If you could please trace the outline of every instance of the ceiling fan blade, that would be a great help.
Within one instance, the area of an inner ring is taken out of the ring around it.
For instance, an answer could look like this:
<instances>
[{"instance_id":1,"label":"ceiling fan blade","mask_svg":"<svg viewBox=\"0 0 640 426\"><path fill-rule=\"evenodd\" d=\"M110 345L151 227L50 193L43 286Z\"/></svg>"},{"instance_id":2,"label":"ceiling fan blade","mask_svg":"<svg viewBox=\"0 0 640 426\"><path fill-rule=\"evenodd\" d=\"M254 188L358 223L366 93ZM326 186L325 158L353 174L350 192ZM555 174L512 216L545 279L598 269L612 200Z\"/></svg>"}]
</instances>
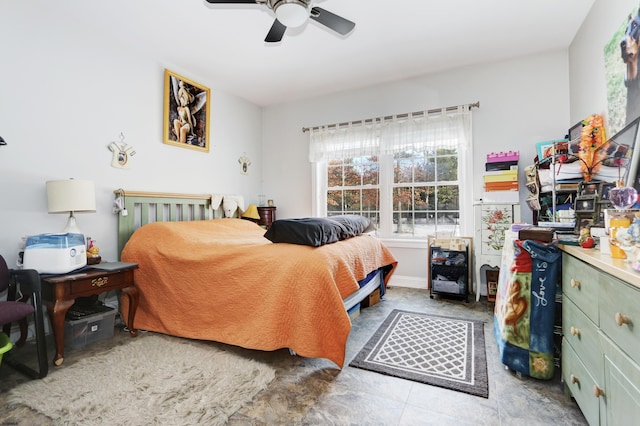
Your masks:
<instances>
[{"instance_id":1,"label":"ceiling fan blade","mask_svg":"<svg viewBox=\"0 0 640 426\"><path fill-rule=\"evenodd\" d=\"M346 35L355 27L355 23L332 13L324 9L317 7L313 7L311 10L310 18L331 29L342 35Z\"/></svg>"},{"instance_id":2,"label":"ceiling fan blade","mask_svg":"<svg viewBox=\"0 0 640 426\"><path fill-rule=\"evenodd\" d=\"M215 4L254 4L259 2L255 0L254 0L207 0L207 2Z\"/></svg>"},{"instance_id":3,"label":"ceiling fan blade","mask_svg":"<svg viewBox=\"0 0 640 426\"><path fill-rule=\"evenodd\" d=\"M275 19L273 24L271 28L264 41L270 43L277 42L281 41L286 29L286 27L276 19Z\"/></svg>"}]
</instances>

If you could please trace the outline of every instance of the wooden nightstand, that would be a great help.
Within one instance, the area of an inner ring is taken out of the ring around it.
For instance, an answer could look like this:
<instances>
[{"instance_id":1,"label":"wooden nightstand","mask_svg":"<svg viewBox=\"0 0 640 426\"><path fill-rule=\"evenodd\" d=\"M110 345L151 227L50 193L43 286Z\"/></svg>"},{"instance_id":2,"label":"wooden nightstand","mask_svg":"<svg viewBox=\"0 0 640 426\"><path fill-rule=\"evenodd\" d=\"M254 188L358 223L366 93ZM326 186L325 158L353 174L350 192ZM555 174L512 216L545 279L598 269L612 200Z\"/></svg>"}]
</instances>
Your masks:
<instances>
[{"instance_id":1,"label":"wooden nightstand","mask_svg":"<svg viewBox=\"0 0 640 426\"><path fill-rule=\"evenodd\" d=\"M268 229L271 225L276 219L276 206L270 207L258 207L258 212L260 216L260 225L264 226Z\"/></svg>"},{"instance_id":2,"label":"wooden nightstand","mask_svg":"<svg viewBox=\"0 0 640 426\"><path fill-rule=\"evenodd\" d=\"M134 327L134 319L139 299L139 293L134 284L134 270L138 268L138 264L114 262L108 262L103 264L93 265L81 270L61 275L41 275L42 293L51 322L55 342L56 352L53 361L54 365L59 366L64 362L64 324L67 311L74 303L76 298L95 295L108 291L120 289L122 294L128 298L129 306L129 314L126 322L131 336L137 336L137 331Z\"/></svg>"}]
</instances>

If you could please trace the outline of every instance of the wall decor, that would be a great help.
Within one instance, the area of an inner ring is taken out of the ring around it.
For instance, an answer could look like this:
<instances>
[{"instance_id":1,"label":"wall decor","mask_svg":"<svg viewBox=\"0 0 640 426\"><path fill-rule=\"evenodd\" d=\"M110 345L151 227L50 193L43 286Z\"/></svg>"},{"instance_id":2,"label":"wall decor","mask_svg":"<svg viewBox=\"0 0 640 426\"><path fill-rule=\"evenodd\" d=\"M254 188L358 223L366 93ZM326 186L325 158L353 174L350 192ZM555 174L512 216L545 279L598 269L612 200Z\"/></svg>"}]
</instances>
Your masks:
<instances>
[{"instance_id":1,"label":"wall decor","mask_svg":"<svg viewBox=\"0 0 640 426\"><path fill-rule=\"evenodd\" d=\"M241 166L241 174L247 175L248 173L248 169L251 164L251 160L247 157L243 155L243 156L238 159L238 162Z\"/></svg>"},{"instance_id":2,"label":"wall decor","mask_svg":"<svg viewBox=\"0 0 640 426\"><path fill-rule=\"evenodd\" d=\"M638 62L637 46L640 41L640 17L636 7L627 14L621 17L621 22L609 41L604 48L604 57L607 86L608 120L608 132L612 134L618 131L640 115L640 80Z\"/></svg>"},{"instance_id":3,"label":"wall decor","mask_svg":"<svg viewBox=\"0 0 640 426\"><path fill-rule=\"evenodd\" d=\"M165 69L164 74L164 104L163 127L163 143L193 149L209 153L210 145L209 135L210 121L210 89L184 77Z\"/></svg>"},{"instance_id":4,"label":"wall decor","mask_svg":"<svg viewBox=\"0 0 640 426\"><path fill-rule=\"evenodd\" d=\"M133 147L125 143L124 142L124 134L120 133L120 142L112 142L108 145L108 149L112 152L112 159L111 166L115 168L130 168L130 157L134 156L136 153Z\"/></svg>"}]
</instances>

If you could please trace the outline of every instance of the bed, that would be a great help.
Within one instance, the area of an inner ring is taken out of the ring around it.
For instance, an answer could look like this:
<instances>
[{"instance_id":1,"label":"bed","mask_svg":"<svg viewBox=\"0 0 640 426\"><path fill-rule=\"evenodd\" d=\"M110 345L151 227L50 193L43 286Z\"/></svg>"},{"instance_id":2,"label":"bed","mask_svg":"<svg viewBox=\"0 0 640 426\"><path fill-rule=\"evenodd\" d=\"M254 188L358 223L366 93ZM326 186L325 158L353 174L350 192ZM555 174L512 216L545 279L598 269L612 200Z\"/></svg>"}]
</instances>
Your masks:
<instances>
[{"instance_id":1,"label":"bed","mask_svg":"<svg viewBox=\"0 0 640 426\"><path fill-rule=\"evenodd\" d=\"M138 263L139 267L135 272L136 285L140 292L140 300L135 319L135 328L188 338L215 341L251 349L269 351L286 348L303 357L324 358L343 368L346 344L351 327L348 311L376 289L383 291L398 263L391 252L375 237L365 234L316 247L287 243L275 243L264 237L266 231L251 221L237 218L214 218L215 214L209 208L210 196L201 195L130 192L118 190L128 214L119 216L118 243L122 261ZM122 307L125 314L128 308L125 303Z\"/></svg>"}]
</instances>

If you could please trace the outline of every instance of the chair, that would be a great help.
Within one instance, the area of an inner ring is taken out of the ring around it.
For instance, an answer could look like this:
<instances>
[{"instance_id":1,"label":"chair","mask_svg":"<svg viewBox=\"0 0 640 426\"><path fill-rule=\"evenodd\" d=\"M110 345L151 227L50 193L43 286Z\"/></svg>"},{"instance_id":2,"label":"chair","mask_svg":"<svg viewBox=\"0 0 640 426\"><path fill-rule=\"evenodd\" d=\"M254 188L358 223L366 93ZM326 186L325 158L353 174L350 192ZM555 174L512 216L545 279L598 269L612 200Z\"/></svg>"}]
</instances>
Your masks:
<instances>
[{"instance_id":1,"label":"chair","mask_svg":"<svg viewBox=\"0 0 640 426\"><path fill-rule=\"evenodd\" d=\"M3 358L6 363L17 370L34 378L44 378L48 373L48 366L46 340L44 329L44 316L42 306L41 286L40 277L37 271L32 269L19 270L9 269L4 258L0 255L0 293L7 291L7 301L0 301L0 324L4 333L9 336L11 332L11 323L18 322L20 329L20 337L15 345L19 347L24 345L27 337L29 316L33 314L35 326L36 347L39 371L37 371L25 364L17 362L11 356Z\"/></svg>"}]
</instances>

